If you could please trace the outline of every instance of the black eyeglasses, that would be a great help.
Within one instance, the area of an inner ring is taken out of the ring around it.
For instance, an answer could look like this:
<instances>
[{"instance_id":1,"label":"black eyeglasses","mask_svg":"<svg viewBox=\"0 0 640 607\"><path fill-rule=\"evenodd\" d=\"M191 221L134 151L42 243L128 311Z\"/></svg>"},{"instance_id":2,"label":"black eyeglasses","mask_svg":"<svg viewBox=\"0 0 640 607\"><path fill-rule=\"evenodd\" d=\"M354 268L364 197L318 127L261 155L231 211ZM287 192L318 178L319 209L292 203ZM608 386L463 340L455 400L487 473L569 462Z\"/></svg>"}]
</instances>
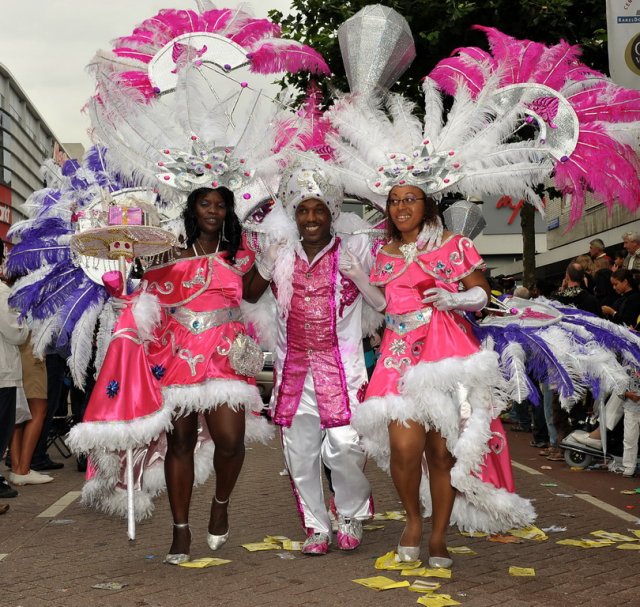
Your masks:
<instances>
[{"instance_id":1,"label":"black eyeglasses","mask_svg":"<svg viewBox=\"0 0 640 607\"><path fill-rule=\"evenodd\" d=\"M387 203L389 207L398 207L402 202L407 206L411 206L415 204L419 200L425 200L424 196L419 198L411 196L412 197L406 197L399 199L388 199Z\"/></svg>"}]
</instances>

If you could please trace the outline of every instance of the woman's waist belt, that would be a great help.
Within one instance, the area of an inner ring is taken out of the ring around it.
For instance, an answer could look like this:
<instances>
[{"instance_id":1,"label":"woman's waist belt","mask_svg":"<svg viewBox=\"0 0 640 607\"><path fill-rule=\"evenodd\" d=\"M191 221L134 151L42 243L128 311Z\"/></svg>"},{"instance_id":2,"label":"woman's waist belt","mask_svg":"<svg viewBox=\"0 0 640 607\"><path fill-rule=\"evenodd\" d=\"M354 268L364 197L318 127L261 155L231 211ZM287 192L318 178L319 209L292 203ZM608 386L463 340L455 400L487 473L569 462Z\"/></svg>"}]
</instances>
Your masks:
<instances>
[{"instance_id":1,"label":"woman's waist belt","mask_svg":"<svg viewBox=\"0 0 640 607\"><path fill-rule=\"evenodd\" d=\"M242 315L240 307L224 308L207 311L203 311L197 312L185 307L171 308L169 313L175 320L194 334L200 334L210 329L226 323L242 321Z\"/></svg>"},{"instance_id":2,"label":"woman's waist belt","mask_svg":"<svg viewBox=\"0 0 640 607\"><path fill-rule=\"evenodd\" d=\"M430 322L433 312L433 307L425 307L423 309L403 314L385 314L385 319L386 327L399 335L403 335L417 328Z\"/></svg>"}]
</instances>

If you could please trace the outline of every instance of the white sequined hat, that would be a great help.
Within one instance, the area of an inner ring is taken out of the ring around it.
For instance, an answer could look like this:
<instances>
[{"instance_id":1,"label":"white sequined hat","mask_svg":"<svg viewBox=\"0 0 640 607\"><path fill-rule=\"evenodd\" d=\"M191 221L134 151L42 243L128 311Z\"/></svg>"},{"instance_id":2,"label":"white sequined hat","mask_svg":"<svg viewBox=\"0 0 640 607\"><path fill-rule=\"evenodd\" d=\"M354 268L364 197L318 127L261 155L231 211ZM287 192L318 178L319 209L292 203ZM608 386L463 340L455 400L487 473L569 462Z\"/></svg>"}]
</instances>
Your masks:
<instances>
[{"instance_id":1,"label":"white sequined hat","mask_svg":"<svg viewBox=\"0 0 640 607\"><path fill-rule=\"evenodd\" d=\"M309 199L316 199L326 203L334 222L340 214L344 195L344 189L338 176L327 167L322 166L324 161L312 154L305 154L291 165L283 174L280 182L279 197L288 214L293 217L298 206L302 202Z\"/></svg>"}]
</instances>

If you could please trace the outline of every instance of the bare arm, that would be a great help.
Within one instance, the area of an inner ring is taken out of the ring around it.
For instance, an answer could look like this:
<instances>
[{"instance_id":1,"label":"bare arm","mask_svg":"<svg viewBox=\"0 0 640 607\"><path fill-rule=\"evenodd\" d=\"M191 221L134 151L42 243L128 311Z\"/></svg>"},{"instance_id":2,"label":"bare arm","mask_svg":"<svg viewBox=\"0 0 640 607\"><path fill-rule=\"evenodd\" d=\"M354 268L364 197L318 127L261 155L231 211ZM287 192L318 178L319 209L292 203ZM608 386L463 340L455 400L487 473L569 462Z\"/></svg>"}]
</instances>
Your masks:
<instances>
[{"instance_id":1,"label":"bare arm","mask_svg":"<svg viewBox=\"0 0 640 607\"><path fill-rule=\"evenodd\" d=\"M243 277L243 299L251 303L256 303L267 289L271 282L263 278L254 265Z\"/></svg>"}]
</instances>

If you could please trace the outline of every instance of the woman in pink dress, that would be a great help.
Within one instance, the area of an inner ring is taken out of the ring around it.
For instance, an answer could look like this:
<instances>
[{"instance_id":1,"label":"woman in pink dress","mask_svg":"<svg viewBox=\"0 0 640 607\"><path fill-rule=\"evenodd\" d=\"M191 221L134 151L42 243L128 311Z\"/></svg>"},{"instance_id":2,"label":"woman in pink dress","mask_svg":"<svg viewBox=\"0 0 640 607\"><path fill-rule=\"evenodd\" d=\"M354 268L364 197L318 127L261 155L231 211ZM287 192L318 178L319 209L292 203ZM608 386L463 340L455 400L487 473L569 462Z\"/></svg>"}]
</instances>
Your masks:
<instances>
[{"instance_id":1,"label":"woman in pink dress","mask_svg":"<svg viewBox=\"0 0 640 607\"><path fill-rule=\"evenodd\" d=\"M365 449L389 470L408 517L398 547L398 560L415 561L420 553L423 515L432 517L432 530L429 542L429 564L433 567L451 567L446 545L446 531L450 521L463 530L480 530L492 533L530 524L536 516L530 502L508 491L512 475L494 471L492 458L500 453L502 463L508 455L497 417L501 408L494 389L501 383L496 354L481 350L463 311L481 310L488 300L489 287L481 269L484 263L469 239L443 230L435 201L414 185L397 185L391 189L387 202L389 242L379 251L371 275L371 282L384 289L387 303L386 326L380 349L380 357L369 384L364 402L357 408L352 422L363 437Z\"/></svg>"},{"instance_id":2,"label":"woman in pink dress","mask_svg":"<svg viewBox=\"0 0 640 607\"><path fill-rule=\"evenodd\" d=\"M176 565L189 560L190 545L189 508L193 484L204 482L213 468L216 478L206 541L213 551L221 547L229 538L228 503L244 460L245 422L248 438L266 438L265 423L257 414L263 406L254 380L238 373L231 365L229 351L237 335L245 332L239 307L243 291L243 275L253 266L253 252L242 248L241 228L234 210L233 192L223 188L199 188L189 195L184 213L187 248L174 250L176 258L148 269L141 283L141 291L125 298L128 302L121 312L82 423L72 429L71 442L75 450L90 451L89 480L83 491L83 499L109 512L126 513L124 498L123 449L134 446L136 489L136 517L148 516L152 509L151 498L166 486L173 517L173 541L164 562ZM146 337L144 327L155 314L153 326ZM99 453L102 445L108 453Z\"/></svg>"}]
</instances>

